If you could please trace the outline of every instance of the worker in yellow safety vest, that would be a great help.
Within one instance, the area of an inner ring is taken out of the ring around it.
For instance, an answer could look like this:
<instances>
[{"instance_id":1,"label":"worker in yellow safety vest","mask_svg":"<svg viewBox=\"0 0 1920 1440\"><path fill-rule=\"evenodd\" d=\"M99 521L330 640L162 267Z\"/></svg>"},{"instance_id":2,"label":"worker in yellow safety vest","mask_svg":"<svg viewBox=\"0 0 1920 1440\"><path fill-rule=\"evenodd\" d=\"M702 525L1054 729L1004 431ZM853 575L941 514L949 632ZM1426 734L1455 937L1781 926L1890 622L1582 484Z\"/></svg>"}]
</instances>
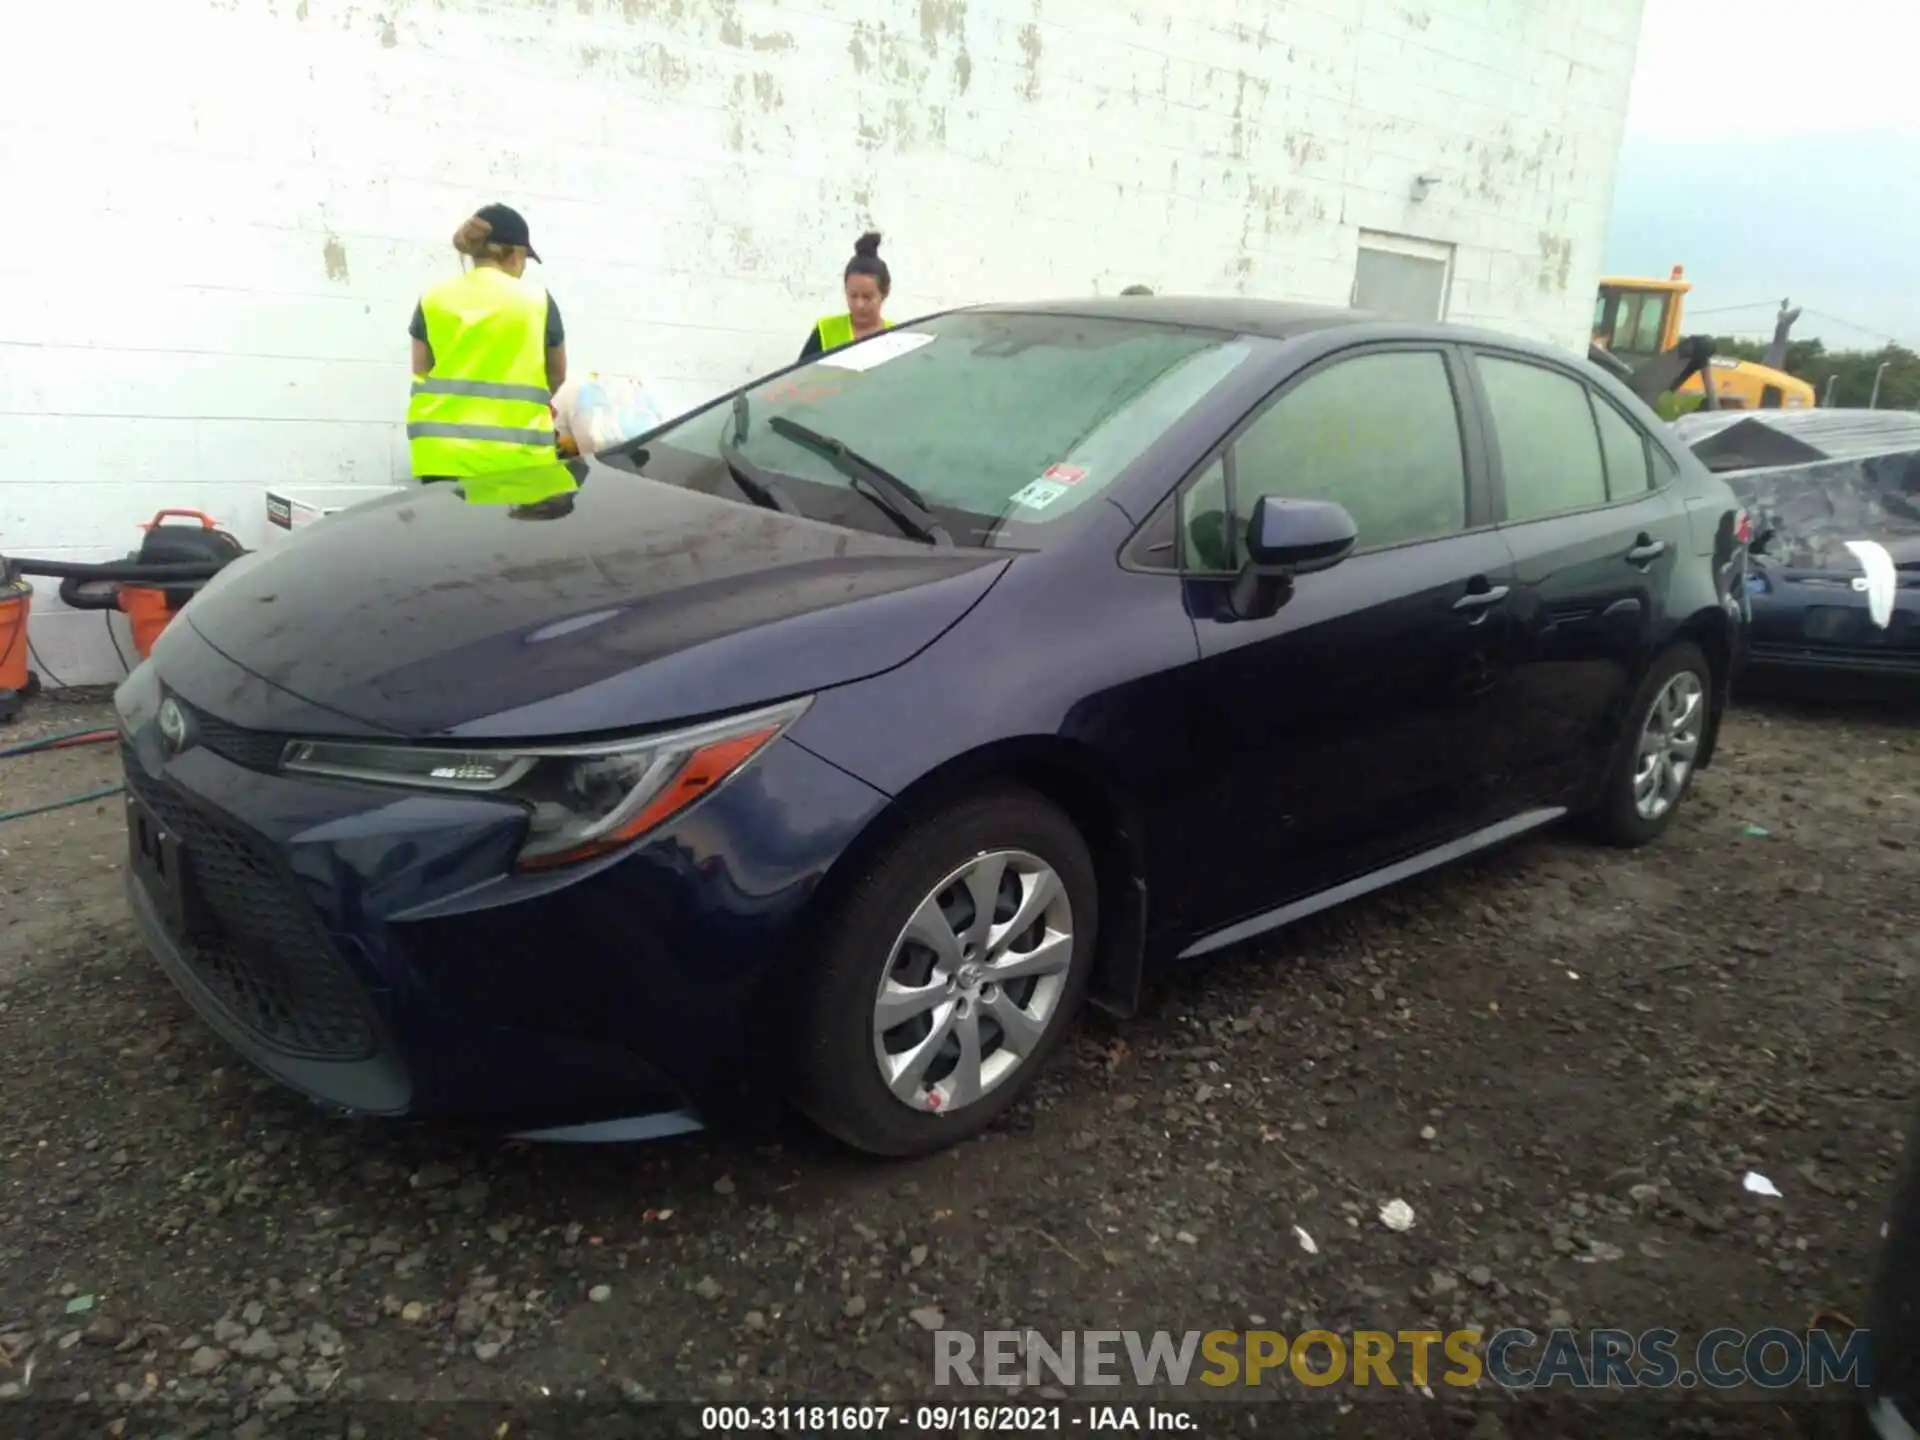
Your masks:
<instances>
[{"instance_id":1,"label":"worker in yellow safety vest","mask_svg":"<svg viewBox=\"0 0 1920 1440\"><path fill-rule=\"evenodd\" d=\"M527 260L538 260L525 218L504 204L484 206L460 226L453 239L454 248L473 263L462 274L425 292L411 321L413 381L407 421L413 475L424 481L446 480L556 463L552 394L566 379L565 329L550 293L523 278Z\"/></svg>"},{"instance_id":2,"label":"worker in yellow safety vest","mask_svg":"<svg viewBox=\"0 0 1920 1440\"><path fill-rule=\"evenodd\" d=\"M820 319L810 333L800 355L802 361L890 328L880 312L890 292L891 278L887 265L879 256L881 235L869 231L856 242L853 255L843 272L843 289L847 307L846 312Z\"/></svg>"}]
</instances>

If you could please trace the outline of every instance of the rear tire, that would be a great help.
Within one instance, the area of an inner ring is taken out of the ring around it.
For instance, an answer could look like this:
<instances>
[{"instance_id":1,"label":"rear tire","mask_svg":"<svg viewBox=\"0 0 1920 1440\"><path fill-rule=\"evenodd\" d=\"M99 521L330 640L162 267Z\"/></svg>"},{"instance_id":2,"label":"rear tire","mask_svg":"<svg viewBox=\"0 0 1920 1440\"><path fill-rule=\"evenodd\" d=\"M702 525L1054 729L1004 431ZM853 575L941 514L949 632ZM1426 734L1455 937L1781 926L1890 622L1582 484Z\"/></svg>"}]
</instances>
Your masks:
<instances>
[{"instance_id":1,"label":"rear tire","mask_svg":"<svg viewBox=\"0 0 1920 1440\"><path fill-rule=\"evenodd\" d=\"M922 816L860 875L826 919L811 950L813 970L800 1016L795 1105L824 1130L855 1149L889 1158L921 1155L957 1144L989 1127L1020 1100L1057 1050L1086 996L1096 941L1099 900L1095 868L1084 839L1058 807L1025 790L1003 789L965 799Z\"/></svg>"},{"instance_id":2,"label":"rear tire","mask_svg":"<svg viewBox=\"0 0 1920 1440\"><path fill-rule=\"evenodd\" d=\"M1714 690L1712 669L1700 648L1684 640L1667 649L1652 665L1635 695L1597 804L1586 818L1586 827L1597 840L1626 849L1647 845L1669 827L1690 790L1711 720Z\"/></svg>"}]
</instances>

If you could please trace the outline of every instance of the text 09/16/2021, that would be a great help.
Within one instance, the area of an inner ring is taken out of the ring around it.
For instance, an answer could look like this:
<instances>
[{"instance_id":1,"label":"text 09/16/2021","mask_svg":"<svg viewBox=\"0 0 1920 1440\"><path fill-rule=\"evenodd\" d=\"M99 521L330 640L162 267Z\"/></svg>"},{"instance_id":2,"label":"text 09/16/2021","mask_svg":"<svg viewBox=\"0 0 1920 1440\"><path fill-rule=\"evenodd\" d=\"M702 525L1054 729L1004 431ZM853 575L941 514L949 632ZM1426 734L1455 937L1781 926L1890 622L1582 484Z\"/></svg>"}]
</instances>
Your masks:
<instances>
[{"instance_id":1,"label":"text 09/16/2021","mask_svg":"<svg viewBox=\"0 0 1920 1440\"><path fill-rule=\"evenodd\" d=\"M1056 1405L1002 1405L963 1403L907 1406L832 1406L828 1405L708 1406L701 1410L701 1429L713 1433L882 1433L901 1430L917 1434L942 1434L956 1431L1055 1434L1073 1430L1147 1430L1177 1432L1195 1429L1194 1417L1181 1410L1154 1406L1101 1406L1070 1409Z\"/></svg>"}]
</instances>

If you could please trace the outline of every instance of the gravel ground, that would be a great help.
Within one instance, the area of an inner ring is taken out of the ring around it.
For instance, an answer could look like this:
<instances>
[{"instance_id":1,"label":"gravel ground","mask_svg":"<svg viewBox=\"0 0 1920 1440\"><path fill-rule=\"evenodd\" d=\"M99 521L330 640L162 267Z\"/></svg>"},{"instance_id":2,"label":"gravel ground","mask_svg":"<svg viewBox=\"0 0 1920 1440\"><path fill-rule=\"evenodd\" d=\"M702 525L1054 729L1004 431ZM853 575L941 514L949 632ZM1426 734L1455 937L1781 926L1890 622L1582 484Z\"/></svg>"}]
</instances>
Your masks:
<instances>
[{"instance_id":1,"label":"gravel ground","mask_svg":"<svg viewBox=\"0 0 1920 1440\"><path fill-rule=\"evenodd\" d=\"M1909 713L1769 706L1730 716L1720 758L1665 841L1624 855L1550 835L1244 948L1159 990L1133 1023L1088 1017L1067 1057L1003 1129L954 1153L903 1165L854 1160L795 1125L764 1146L703 1135L642 1147L532 1148L421 1129L329 1120L250 1072L205 1030L137 945L118 894L122 833L117 800L0 825L0 1395L217 1401L225 1425L304 1397L513 1399L543 1394L748 1400L929 1398L933 1329L1451 1328L1455 1326L1804 1327L1821 1310L1856 1313L1917 1071L1913 938L1920 902L1920 730ZM0 762L0 811L112 783L111 746ZM1376 1433L1499 1436L1533 1412L1476 1416L1444 1393L1439 1401L1355 1406ZM1656 1415L1699 1434L1798 1434L1778 1405L1717 1408L1667 1395ZM43 701L0 744L104 719L105 709ZM1534 1433L1648 1433L1615 1399ZM1377 1212L1393 1198L1412 1207L1413 1228L1389 1231ZM1743 1191L1749 1169L1770 1177L1782 1199Z\"/></svg>"}]
</instances>

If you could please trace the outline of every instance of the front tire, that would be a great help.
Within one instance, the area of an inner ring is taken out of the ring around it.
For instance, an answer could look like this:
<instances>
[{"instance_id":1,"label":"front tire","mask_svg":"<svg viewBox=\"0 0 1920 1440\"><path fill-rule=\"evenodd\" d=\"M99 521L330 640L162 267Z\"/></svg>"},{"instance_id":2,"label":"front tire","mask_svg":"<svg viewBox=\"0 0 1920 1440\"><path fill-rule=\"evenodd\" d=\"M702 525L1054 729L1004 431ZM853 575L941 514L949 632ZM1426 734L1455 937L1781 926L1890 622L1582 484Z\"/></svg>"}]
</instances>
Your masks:
<instances>
[{"instance_id":1,"label":"front tire","mask_svg":"<svg viewBox=\"0 0 1920 1440\"><path fill-rule=\"evenodd\" d=\"M973 797L925 814L869 865L826 919L813 949L810 993L801 1013L796 1105L819 1126L854 1149L891 1158L931 1153L977 1135L1015 1105L1055 1053L1086 995L1097 936L1098 891L1095 868L1083 837L1060 809L1029 791L1008 789Z\"/></svg>"},{"instance_id":2,"label":"front tire","mask_svg":"<svg viewBox=\"0 0 1920 1440\"><path fill-rule=\"evenodd\" d=\"M1651 842L1670 826L1692 784L1711 718L1713 675L1706 657L1696 645L1682 640L1658 657L1637 691L1598 803L1588 818L1589 828L1601 842L1633 849Z\"/></svg>"}]
</instances>

